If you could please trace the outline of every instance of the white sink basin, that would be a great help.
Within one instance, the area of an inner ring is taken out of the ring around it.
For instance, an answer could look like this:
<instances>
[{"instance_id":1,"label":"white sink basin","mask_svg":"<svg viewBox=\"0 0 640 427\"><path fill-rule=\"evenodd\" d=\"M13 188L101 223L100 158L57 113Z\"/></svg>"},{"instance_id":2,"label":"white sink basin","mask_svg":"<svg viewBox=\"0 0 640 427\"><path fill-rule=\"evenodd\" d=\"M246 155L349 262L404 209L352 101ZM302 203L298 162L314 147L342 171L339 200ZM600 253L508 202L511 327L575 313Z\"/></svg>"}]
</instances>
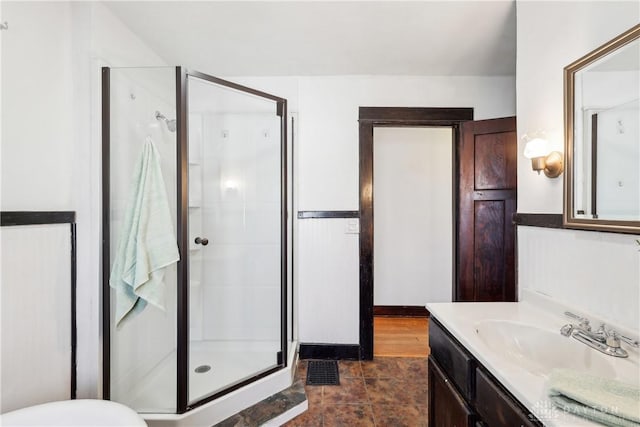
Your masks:
<instances>
[{"instance_id":1,"label":"white sink basin","mask_svg":"<svg viewBox=\"0 0 640 427\"><path fill-rule=\"evenodd\" d=\"M490 349L508 362L515 364L535 375L547 377L553 368L567 368L606 378L614 378L616 373L612 361L608 360L606 356L572 338L562 336L559 331L546 330L529 324L502 320L486 320L478 322L475 326L475 330L482 342Z\"/></svg>"}]
</instances>

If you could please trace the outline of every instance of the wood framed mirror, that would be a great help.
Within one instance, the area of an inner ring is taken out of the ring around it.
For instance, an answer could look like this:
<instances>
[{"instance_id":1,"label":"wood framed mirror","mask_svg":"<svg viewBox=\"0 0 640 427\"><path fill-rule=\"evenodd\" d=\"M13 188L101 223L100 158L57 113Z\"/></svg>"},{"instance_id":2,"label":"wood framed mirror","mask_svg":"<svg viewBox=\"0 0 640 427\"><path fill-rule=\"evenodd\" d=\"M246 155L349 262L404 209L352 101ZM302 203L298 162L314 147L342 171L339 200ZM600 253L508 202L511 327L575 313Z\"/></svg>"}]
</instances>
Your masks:
<instances>
[{"instance_id":1,"label":"wood framed mirror","mask_svg":"<svg viewBox=\"0 0 640 427\"><path fill-rule=\"evenodd\" d=\"M563 221L565 227L570 228L640 234L640 25L637 25L564 68L565 118L565 154L566 170L564 182L564 198Z\"/></svg>"}]
</instances>

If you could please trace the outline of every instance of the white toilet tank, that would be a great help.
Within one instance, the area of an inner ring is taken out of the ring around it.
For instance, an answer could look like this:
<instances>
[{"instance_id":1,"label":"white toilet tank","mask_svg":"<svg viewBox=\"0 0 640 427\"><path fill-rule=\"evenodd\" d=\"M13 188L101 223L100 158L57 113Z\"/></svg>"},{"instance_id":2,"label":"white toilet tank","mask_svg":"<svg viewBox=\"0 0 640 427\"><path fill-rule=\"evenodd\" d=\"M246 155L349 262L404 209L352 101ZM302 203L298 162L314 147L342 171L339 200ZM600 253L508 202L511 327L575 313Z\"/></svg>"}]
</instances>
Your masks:
<instances>
[{"instance_id":1,"label":"white toilet tank","mask_svg":"<svg viewBox=\"0 0 640 427\"><path fill-rule=\"evenodd\" d=\"M60 426L77 427L81 426L88 427L108 426L119 427L147 427L146 422L133 410L121 404L105 400L82 399L51 402L17 410L0 415L0 426Z\"/></svg>"}]
</instances>

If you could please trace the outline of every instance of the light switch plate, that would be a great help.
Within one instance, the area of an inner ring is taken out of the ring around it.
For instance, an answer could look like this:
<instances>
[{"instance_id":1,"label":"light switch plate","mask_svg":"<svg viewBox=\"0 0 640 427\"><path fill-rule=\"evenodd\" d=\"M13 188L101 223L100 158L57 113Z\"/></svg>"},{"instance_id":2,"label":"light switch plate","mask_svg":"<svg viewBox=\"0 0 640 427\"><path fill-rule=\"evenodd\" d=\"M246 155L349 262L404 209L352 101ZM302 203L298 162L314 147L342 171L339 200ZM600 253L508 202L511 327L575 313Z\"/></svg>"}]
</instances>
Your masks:
<instances>
[{"instance_id":1,"label":"light switch plate","mask_svg":"<svg viewBox=\"0 0 640 427\"><path fill-rule=\"evenodd\" d=\"M351 219L347 221L346 229L345 230L345 234L359 234L359 220L357 219Z\"/></svg>"}]
</instances>

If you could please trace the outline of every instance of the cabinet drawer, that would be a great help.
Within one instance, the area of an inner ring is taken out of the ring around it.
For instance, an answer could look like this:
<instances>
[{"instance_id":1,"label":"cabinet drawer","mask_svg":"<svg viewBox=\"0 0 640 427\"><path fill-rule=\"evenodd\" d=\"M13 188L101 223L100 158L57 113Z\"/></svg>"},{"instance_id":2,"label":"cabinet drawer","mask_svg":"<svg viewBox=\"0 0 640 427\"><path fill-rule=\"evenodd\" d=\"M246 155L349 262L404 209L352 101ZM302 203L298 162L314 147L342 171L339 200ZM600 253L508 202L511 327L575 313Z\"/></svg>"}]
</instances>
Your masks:
<instances>
[{"instance_id":1,"label":"cabinet drawer","mask_svg":"<svg viewBox=\"0 0 640 427\"><path fill-rule=\"evenodd\" d=\"M471 401L473 396L473 374L475 367L475 363L473 357L456 342L454 338L449 335L439 323L432 318L429 323L429 337L430 353L436 360L446 374L453 382L466 400Z\"/></svg>"},{"instance_id":2,"label":"cabinet drawer","mask_svg":"<svg viewBox=\"0 0 640 427\"><path fill-rule=\"evenodd\" d=\"M536 427L542 425L522 407L510 396L486 373L477 367L475 382L475 409L489 427Z\"/></svg>"},{"instance_id":3,"label":"cabinet drawer","mask_svg":"<svg viewBox=\"0 0 640 427\"><path fill-rule=\"evenodd\" d=\"M446 375L431 355L428 364L429 385L428 420L429 427L474 427L475 416L465 401L448 379Z\"/></svg>"}]
</instances>

